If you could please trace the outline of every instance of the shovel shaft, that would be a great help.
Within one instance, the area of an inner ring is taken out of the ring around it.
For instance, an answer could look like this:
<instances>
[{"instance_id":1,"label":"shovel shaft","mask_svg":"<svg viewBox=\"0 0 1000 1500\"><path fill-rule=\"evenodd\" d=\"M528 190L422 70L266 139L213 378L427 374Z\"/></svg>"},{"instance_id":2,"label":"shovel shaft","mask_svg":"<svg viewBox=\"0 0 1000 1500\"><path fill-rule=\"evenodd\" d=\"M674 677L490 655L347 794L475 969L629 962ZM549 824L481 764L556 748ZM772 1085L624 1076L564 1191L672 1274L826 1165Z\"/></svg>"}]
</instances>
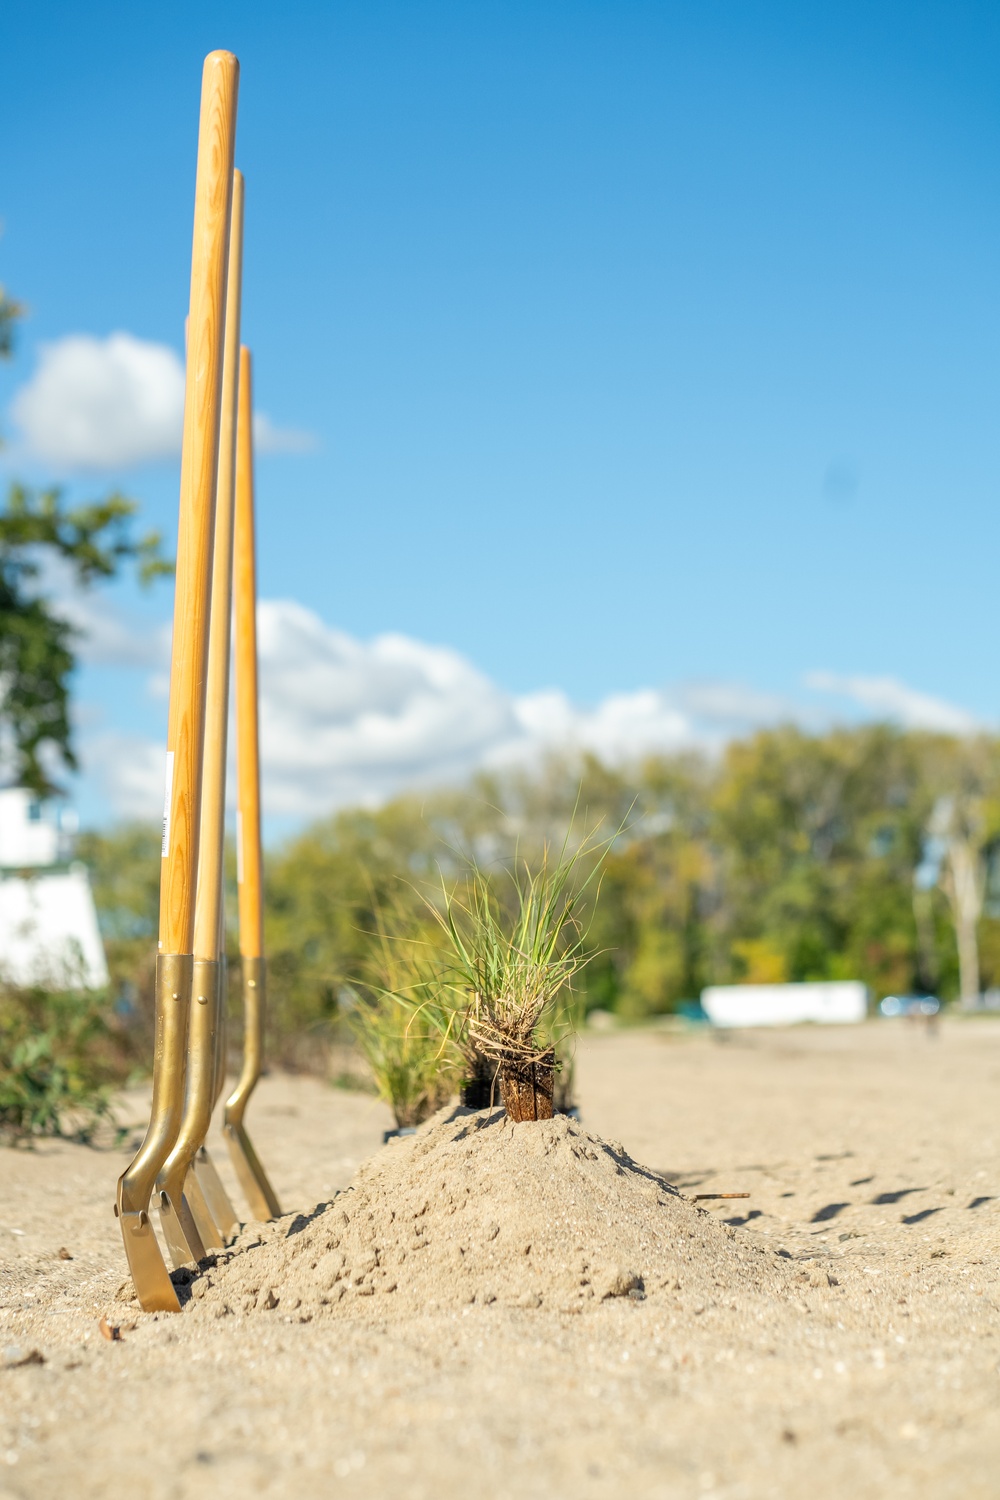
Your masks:
<instances>
[{"instance_id":1,"label":"shovel shaft","mask_svg":"<svg viewBox=\"0 0 1000 1500\"><path fill-rule=\"evenodd\" d=\"M230 229L238 65L231 53L215 52L205 59L196 185L177 560L168 733L168 783L164 817L160 911L160 945L163 952L192 953L201 804L212 557L216 505L227 270Z\"/></svg>"},{"instance_id":2,"label":"shovel shaft","mask_svg":"<svg viewBox=\"0 0 1000 1500\"><path fill-rule=\"evenodd\" d=\"M244 1113L262 1068L266 976L263 948L257 637L256 630L256 576L252 415L252 364L250 350L241 348L237 451L234 544L234 591L237 757L237 826L239 927L244 1010L244 1050L240 1078L226 1102L223 1127L233 1166L254 1218L265 1221L280 1214L279 1202L244 1126Z\"/></svg>"},{"instance_id":3,"label":"shovel shaft","mask_svg":"<svg viewBox=\"0 0 1000 1500\"><path fill-rule=\"evenodd\" d=\"M236 680L238 885L240 952L244 959L260 959L263 953L262 882L256 606L257 597L254 500L254 469L252 423L252 363L249 349L241 349L237 449L234 555L235 670Z\"/></svg>"},{"instance_id":4,"label":"shovel shaft","mask_svg":"<svg viewBox=\"0 0 1000 1500\"><path fill-rule=\"evenodd\" d=\"M229 706L233 556L234 494L236 462L237 407L240 361L240 329L244 191L242 173L234 172L225 319L216 515L212 556L210 626L209 631L205 717L203 773L194 934L194 957L219 959L224 929L223 896L226 774Z\"/></svg>"}]
</instances>

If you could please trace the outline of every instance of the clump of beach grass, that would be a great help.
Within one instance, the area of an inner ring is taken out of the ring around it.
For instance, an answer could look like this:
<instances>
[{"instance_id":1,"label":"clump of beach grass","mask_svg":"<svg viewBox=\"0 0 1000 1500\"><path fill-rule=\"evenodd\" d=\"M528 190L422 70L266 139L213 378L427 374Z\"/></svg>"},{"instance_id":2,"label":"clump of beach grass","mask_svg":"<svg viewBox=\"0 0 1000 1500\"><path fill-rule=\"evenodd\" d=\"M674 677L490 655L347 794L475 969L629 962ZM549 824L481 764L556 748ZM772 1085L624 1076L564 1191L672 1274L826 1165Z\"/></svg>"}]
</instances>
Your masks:
<instances>
[{"instance_id":1,"label":"clump of beach grass","mask_svg":"<svg viewBox=\"0 0 1000 1500\"><path fill-rule=\"evenodd\" d=\"M460 1066L446 1028L434 1019L440 1004L441 981L421 942L390 935L380 921L377 950L370 976L359 988L357 1002L348 1014L348 1023L370 1069L380 1097L389 1104L399 1129L420 1125L454 1093Z\"/></svg>"},{"instance_id":2,"label":"clump of beach grass","mask_svg":"<svg viewBox=\"0 0 1000 1500\"><path fill-rule=\"evenodd\" d=\"M536 866L519 859L512 870L495 876L474 865L466 881L454 889L443 886L441 907L432 908L445 939L450 982L457 995L450 1017L435 1016L466 1059L483 1059L500 1094L509 1117L516 1121L552 1117L556 1055L573 1029L576 1007L573 1001L573 978L592 956L581 916L582 899L596 877L610 840L599 843L591 834L570 853L567 839L555 857L546 845Z\"/></svg>"}]
</instances>

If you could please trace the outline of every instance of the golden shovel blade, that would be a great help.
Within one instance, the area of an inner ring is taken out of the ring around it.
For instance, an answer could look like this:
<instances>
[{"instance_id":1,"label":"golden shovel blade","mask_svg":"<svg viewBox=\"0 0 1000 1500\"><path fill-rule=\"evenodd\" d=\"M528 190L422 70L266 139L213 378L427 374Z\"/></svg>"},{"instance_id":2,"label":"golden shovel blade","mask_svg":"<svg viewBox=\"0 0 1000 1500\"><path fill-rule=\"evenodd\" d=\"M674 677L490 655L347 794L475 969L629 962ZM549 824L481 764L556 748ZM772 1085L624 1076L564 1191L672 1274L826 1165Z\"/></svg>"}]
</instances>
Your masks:
<instances>
[{"instance_id":1,"label":"golden shovel blade","mask_svg":"<svg viewBox=\"0 0 1000 1500\"><path fill-rule=\"evenodd\" d=\"M202 1193L208 1210L218 1230L219 1242L212 1248L223 1248L225 1242L239 1229L239 1220L207 1148L203 1145L198 1153L188 1180L194 1177L198 1185L198 1191Z\"/></svg>"},{"instance_id":2,"label":"golden shovel blade","mask_svg":"<svg viewBox=\"0 0 1000 1500\"><path fill-rule=\"evenodd\" d=\"M280 1204L243 1124L226 1123L223 1128L232 1163L241 1187L249 1205L252 1219L263 1222L279 1217L281 1213Z\"/></svg>"},{"instance_id":3,"label":"golden shovel blade","mask_svg":"<svg viewBox=\"0 0 1000 1500\"><path fill-rule=\"evenodd\" d=\"M132 1279L143 1311L180 1311L179 1301L145 1210L123 1211L116 1207L122 1230L124 1246Z\"/></svg>"},{"instance_id":4,"label":"golden shovel blade","mask_svg":"<svg viewBox=\"0 0 1000 1500\"><path fill-rule=\"evenodd\" d=\"M179 1302L150 1222L149 1209L156 1178L176 1142L183 1111L187 1025L190 1004L193 963L188 955L160 955L157 960L156 980L153 1094L150 1120L143 1143L132 1162L119 1179L115 1212L119 1220L129 1267L141 1306L147 1311L180 1311Z\"/></svg>"},{"instance_id":5,"label":"golden shovel blade","mask_svg":"<svg viewBox=\"0 0 1000 1500\"><path fill-rule=\"evenodd\" d=\"M187 1087L182 1119L173 1147L157 1177L161 1206L161 1220L176 1266L202 1260L208 1248L222 1248L223 1240L192 1166L203 1145L211 1119L215 1095L217 1039L221 1001L219 960L196 958L193 962L192 999L187 1041L186 1076Z\"/></svg>"},{"instance_id":6,"label":"golden shovel blade","mask_svg":"<svg viewBox=\"0 0 1000 1500\"><path fill-rule=\"evenodd\" d=\"M160 1223L175 1270L190 1264L195 1264L205 1257L206 1250L186 1194L182 1194L180 1201L175 1205L165 1191L160 1193Z\"/></svg>"},{"instance_id":7,"label":"golden shovel blade","mask_svg":"<svg viewBox=\"0 0 1000 1500\"><path fill-rule=\"evenodd\" d=\"M265 998L265 964L262 958L242 957L245 1030L243 1068L235 1089L226 1102L223 1129L233 1167L254 1219L262 1222L281 1216L280 1204L243 1123L246 1108L260 1075L263 1043L263 1017Z\"/></svg>"}]
</instances>

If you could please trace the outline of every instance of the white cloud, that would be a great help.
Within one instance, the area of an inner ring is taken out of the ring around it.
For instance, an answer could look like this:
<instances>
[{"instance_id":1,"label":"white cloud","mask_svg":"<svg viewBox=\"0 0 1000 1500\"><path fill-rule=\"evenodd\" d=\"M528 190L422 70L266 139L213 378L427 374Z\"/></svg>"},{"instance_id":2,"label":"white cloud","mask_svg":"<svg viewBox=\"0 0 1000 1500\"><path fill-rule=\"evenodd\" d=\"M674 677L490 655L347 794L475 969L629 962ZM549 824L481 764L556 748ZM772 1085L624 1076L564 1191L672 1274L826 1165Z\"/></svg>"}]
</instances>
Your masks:
<instances>
[{"instance_id":1,"label":"white cloud","mask_svg":"<svg viewBox=\"0 0 1000 1500\"><path fill-rule=\"evenodd\" d=\"M801 717L801 707L786 698L758 691L744 684L724 682L697 682L681 685L674 696L687 712L702 722L733 733L744 733L756 726Z\"/></svg>"},{"instance_id":2,"label":"white cloud","mask_svg":"<svg viewBox=\"0 0 1000 1500\"><path fill-rule=\"evenodd\" d=\"M316 435L306 430L279 427L262 411L254 412L253 427L255 451L259 454L298 454L315 451L320 446Z\"/></svg>"},{"instance_id":3,"label":"white cloud","mask_svg":"<svg viewBox=\"0 0 1000 1500\"><path fill-rule=\"evenodd\" d=\"M610 762L698 743L698 726L663 694L648 690L611 696L593 709L579 709L562 693L551 691L514 698L454 651L392 633L363 642L332 628L305 607L289 601L262 601L259 606L260 712L265 805L270 816L308 819L347 804L375 804L403 788L438 785L463 779L478 767L530 762L553 750L591 750ZM107 796L120 816L157 816L162 785L162 747L106 733L85 746L85 762L99 772ZM160 636L145 648L153 655L166 649Z\"/></svg>"},{"instance_id":4,"label":"white cloud","mask_svg":"<svg viewBox=\"0 0 1000 1500\"><path fill-rule=\"evenodd\" d=\"M608 763L628 763L650 754L696 748L716 752L731 738L781 720L820 730L831 718L816 709L732 683L700 683L611 694L589 709L575 704L561 691L549 690L518 696L508 694L455 651L391 633L364 642L327 625L315 613L292 601L262 601L259 606L263 796L270 818L308 820L345 805L377 804L400 790L458 782L478 768L536 764L546 753L591 751ZM120 815L156 818L162 809L163 746L107 732L87 740L84 759L101 778L109 801ZM977 727L971 715L891 679L811 674L811 688L850 699L872 715L893 717L905 725L964 733ZM95 659L150 668L146 686L163 682L170 635L162 626L129 644L122 621L92 635Z\"/></svg>"},{"instance_id":5,"label":"white cloud","mask_svg":"<svg viewBox=\"0 0 1000 1500\"><path fill-rule=\"evenodd\" d=\"M157 822L162 815L164 802L166 745L134 735L109 731L89 738L83 747L83 760L115 814L120 818L145 822Z\"/></svg>"},{"instance_id":6,"label":"white cloud","mask_svg":"<svg viewBox=\"0 0 1000 1500\"><path fill-rule=\"evenodd\" d=\"M83 664L104 667L121 667L166 673L169 668L171 625L165 622L151 622L132 612L121 608L103 591L79 585L70 564L61 557L43 556L39 559L41 593L52 602L58 614L76 630L74 653Z\"/></svg>"},{"instance_id":7,"label":"white cloud","mask_svg":"<svg viewBox=\"0 0 1000 1500\"><path fill-rule=\"evenodd\" d=\"M10 410L32 456L62 468L89 470L117 469L145 462L172 458L179 452L183 420L185 378L182 362L173 349L119 332L102 339L86 335L72 335L41 347L38 370L15 396Z\"/></svg>"},{"instance_id":8,"label":"white cloud","mask_svg":"<svg viewBox=\"0 0 1000 1500\"><path fill-rule=\"evenodd\" d=\"M706 685L669 692L647 689L610 695L592 708L580 707L556 689L516 697L505 692L457 653L394 634L362 642L331 628L306 608L289 601L263 601L259 607L262 759L267 807L274 814L309 817L349 803L376 803L401 788L451 783L478 768L533 763L546 753L591 751L610 764L697 746L712 749L770 717L790 717L789 705L732 685Z\"/></svg>"},{"instance_id":9,"label":"white cloud","mask_svg":"<svg viewBox=\"0 0 1000 1500\"><path fill-rule=\"evenodd\" d=\"M29 455L61 469L84 471L118 470L149 462L176 459L180 454L183 425L185 374L182 360L173 348L118 331L103 339L87 335L72 335L42 346L37 371L15 395L10 411ZM260 453L303 453L318 446L314 435L299 429L277 427L263 412L254 414L255 443Z\"/></svg>"},{"instance_id":10,"label":"white cloud","mask_svg":"<svg viewBox=\"0 0 1000 1500\"><path fill-rule=\"evenodd\" d=\"M83 664L105 667L126 667L157 671L161 674L169 668L171 628L168 623L150 627L147 623L109 606L83 591L73 593L59 601L59 613L79 631L77 653Z\"/></svg>"},{"instance_id":11,"label":"white cloud","mask_svg":"<svg viewBox=\"0 0 1000 1500\"><path fill-rule=\"evenodd\" d=\"M874 715L897 721L906 728L927 730L960 735L974 733L983 726L967 711L946 701L913 689L892 677L842 676L827 672L812 672L805 677L806 686L814 690L850 699Z\"/></svg>"},{"instance_id":12,"label":"white cloud","mask_svg":"<svg viewBox=\"0 0 1000 1500\"><path fill-rule=\"evenodd\" d=\"M262 601L259 607L262 755L269 812L302 816L316 815L345 802L376 802L402 786L441 782L468 774L494 747L517 734L518 727L510 698L454 651L429 646L400 635L384 635L365 644L324 624L314 613L290 601Z\"/></svg>"},{"instance_id":13,"label":"white cloud","mask_svg":"<svg viewBox=\"0 0 1000 1500\"><path fill-rule=\"evenodd\" d=\"M695 742L695 725L664 693L647 689L611 695L592 709L576 707L562 692L548 690L514 699L512 704L520 734L493 749L489 763L499 764L514 759L530 759L541 751L590 751L609 764L661 751L679 750Z\"/></svg>"}]
</instances>

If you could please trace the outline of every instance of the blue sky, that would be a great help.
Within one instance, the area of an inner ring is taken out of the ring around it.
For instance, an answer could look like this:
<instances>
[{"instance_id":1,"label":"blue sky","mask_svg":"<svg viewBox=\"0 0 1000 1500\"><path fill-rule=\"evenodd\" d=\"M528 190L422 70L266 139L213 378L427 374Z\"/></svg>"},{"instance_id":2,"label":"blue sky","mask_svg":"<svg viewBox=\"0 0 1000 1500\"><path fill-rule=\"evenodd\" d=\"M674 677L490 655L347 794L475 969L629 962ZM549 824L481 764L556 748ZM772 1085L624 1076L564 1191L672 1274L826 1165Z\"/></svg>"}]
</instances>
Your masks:
<instances>
[{"instance_id":1,"label":"blue sky","mask_svg":"<svg viewBox=\"0 0 1000 1500\"><path fill-rule=\"evenodd\" d=\"M273 682L308 638L333 676L304 677L293 739L314 730L353 769L334 786L320 775L296 803L294 755L275 800L288 818L475 764L540 719L590 736L610 700L620 742L641 693L667 744L777 717L893 713L904 722L990 723L999 717L993 577L999 552L997 411L1000 407L1000 12L985 4L550 3L252 5L80 6L39 2L5 17L0 279L31 308L15 362L0 373L9 473L66 480L77 494L121 483L169 534L176 526L176 462L63 464L19 430L10 406L38 374L41 347L81 334L183 348L200 63L213 46L234 49L242 66L237 158L248 179L244 335L255 351L258 405L294 450L260 455L261 596L308 612L274 617ZM80 674L81 734L93 768L77 792L88 817L124 810L96 762L161 738L165 707L155 653L106 648ZM429 740L402 735L393 764L366 778L357 714L401 715L429 690L448 698ZM168 589L143 602L119 588L101 606L130 635L169 616ZM454 749L464 697L495 690L480 738ZM371 643L386 636L415 648L395 655Z\"/></svg>"}]
</instances>

